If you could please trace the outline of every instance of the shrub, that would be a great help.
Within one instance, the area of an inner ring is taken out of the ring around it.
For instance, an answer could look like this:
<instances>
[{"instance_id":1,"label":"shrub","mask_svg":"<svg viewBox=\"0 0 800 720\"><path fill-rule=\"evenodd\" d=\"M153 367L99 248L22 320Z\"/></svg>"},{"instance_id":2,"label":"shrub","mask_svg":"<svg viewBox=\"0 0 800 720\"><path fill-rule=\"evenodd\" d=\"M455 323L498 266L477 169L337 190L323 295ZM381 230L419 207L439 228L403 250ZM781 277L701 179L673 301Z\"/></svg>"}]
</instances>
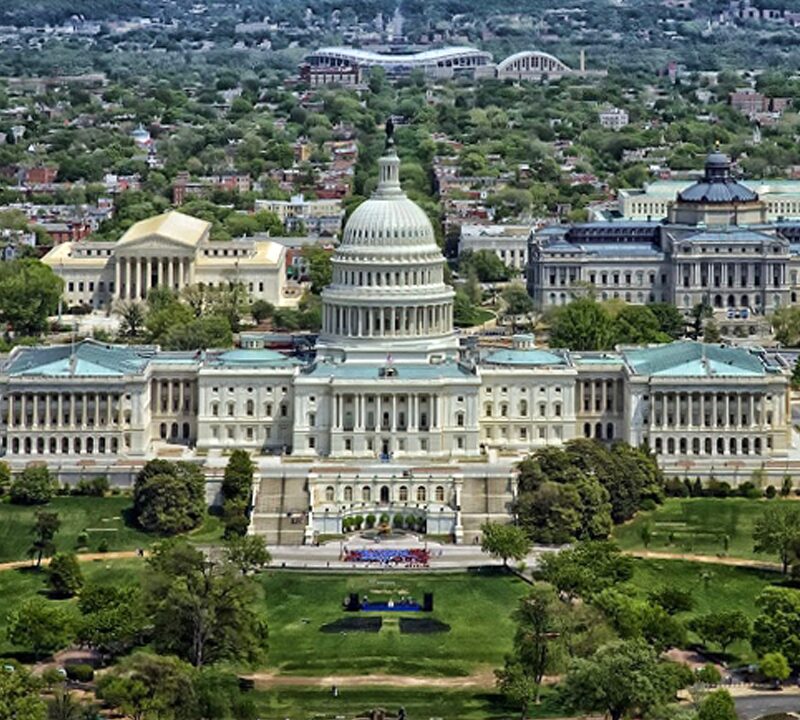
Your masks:
<instances>
[{"instance_id":1,"label":"shrub","mask_svg":"<svg viewBox=\"0 0 800 720\"><path fill-rule=\"evenodd\" d=\"M87 547L89 542L89 537L87 532L83 530L78 536L76 542L76 546L80 548L83 547Z\"/></svg>"},{"instance_id":2,"label":"shrub","mask_svg":"<svg viewBox=\"0 0 800 720\"><path fill-rule=\"evenodd\" d=\"M393 522L392 523L394 528L402 528L404 523L404 517L400 514L395 514L393 518Z\"/></svg>"},{"instance_id":3,"label":"shrub","mask_svg":"<svg viewBox=\"0 0 800 720\"><path fill-rule=\"evenodd\" d=\"M726 498L730 496L732 491L729 483L722 481L710 480L706 487L705 492L706 496L721 498Z\"/></svg>"},{"instance_id":4,"label":"shrub","mask_svg":"<svg viewBox=\"0 0 800 720\"><path fill-rule=\"evenodd\" d=\"M100 497L104 496L110 490L110 485L107 476L98 476L93 478L80 480L74 489L73 494L85 496Z\"/></svg>"},{"instance_id":5,"label":"shrub","mask_svg":"<svg viewBox=\"0 0 800 720\"><path fill-rule=\"evenodd\" d=\"M88 664L78 663L73 664L67 664L64 668L69 679L77 682L81 682L85 683L90 682L94 679L94 670L92 666Z\"/></svg>"},{"instance_id":6,"label":"shrub","mask_svg":"<svg viewBox=\"0 0 800 720\"><path fill-rule=\"evenodd\" d=\"M759 499L762 495L762 491L753 483L748 480L737 487L736 491L739 496L751 499Z\"/></svg>"},{"instance_id":7,"label":"shrub","mask_svg":"<svg viewBox=\"0 0 800 720\"><path fill-rule=\"evenodd\" d=\"M366 527L369 529L373 528L375 524L376 519L374 514L368 514L366 517Z\"/></svg>"},{"instance_id":8,"label":"shrub","mask_svg":"<svg viewBox=\"0 0 800 720\"><path fill-rule=\"evenodd\" d=\"M388 524L390 519L389 515L386 513L382 513L379 518L379 522L381 525Z\"/></svg>"},{"instance_id":9,"label":"shrub","mask_svg":"<svg viewBox=\"0 0 800 720\"><path fill-rule=\"evenodd\" d=\"M108 542L106 539L102 539L99 544L98 547L98 552L102 553L106 553L109 549Z\"/></svg>"},{"instance_id":10,"label":"shrub","mask_svg":"<svg viewBox=\"0 0 800 720\"><path fill-rule=\"evenodd\" d=\"M53 558L48 569L48 581L53 595L62 598L71 597L79 593L85 582L75 553L58 553Z\"/></svg>"},{"instance_id":11,"label":"shrub","mask_svg":"<svg viewBox=\"0 0 800 720\"><path fill-rule=\"evenodd\" d=\"M776 488L772 485L768 485L764 493L766 498L770 499L774 499L778 494Z\"/></svg>"},{"instance_id":12,"label":"shrub","mask_svg":"<svg viewBox=\"0 0 800 720\"><path fill-rule=\"evenodd\" d=\"M25 505L46 504L52 499L56 489L56 483L46 466L34 466L26 468L12 484L10 494L12 503Z\"/></svg>"},{"instance_id":13,"label":"shrub","mask_svg":"<svg viewBox=\"0 0 800 720\"><path fill-rule=\"evenodd\" d=\"M364 518L362 515L358 515L353 518L353 530L360 530L363 526L364 522Z\"/></svg>"},{"instance_id":14,"label":"shrub","mask_svg":"<svg viewBox=\"0 0 800 720\"><path fill-rule=\"evenodd\" d=\"M689 488L687 488L686 484L678 478L673 477L667 479L665 483L665 492L668 497L687 497L689 494Z\"/></svg>"},{"instance_id":15,"label":"shrub","mask_svg":"<svg viewBox=\"0 0 800 720\"><path fill-rule=\"evenodd\" d=\"M641 501L640 506L640 510L645 511L652 511L657 508L657 504L655 500L651 498L646 498Z\"/></svg>"},{"instance_id":16,"label":"shrub","mask_svg":"<svg viewBox=\"0 0 800 720\"><path fill-rule=\"evenodd\" d=\"M711 663L708 663L701 668L696 670L696 678L699 682L711 685L717 685L721 680L721 674L715 665Z\"/></svg>"}]
</instances>

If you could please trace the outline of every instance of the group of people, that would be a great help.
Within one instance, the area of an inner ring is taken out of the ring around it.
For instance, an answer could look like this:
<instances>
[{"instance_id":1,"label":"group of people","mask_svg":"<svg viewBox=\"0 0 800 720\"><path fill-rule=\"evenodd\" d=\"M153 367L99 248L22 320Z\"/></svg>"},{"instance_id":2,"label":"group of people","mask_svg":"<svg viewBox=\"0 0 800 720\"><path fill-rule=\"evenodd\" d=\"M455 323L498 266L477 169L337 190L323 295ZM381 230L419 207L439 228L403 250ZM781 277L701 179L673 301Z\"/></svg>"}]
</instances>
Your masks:
<instances>
[{"instance_id":1,"label":"group of people","mask_svg":"<svg viewBox=\"0 0 800 720\"><path fill-rule=\"evenodd\" d=\"M425 567L429 566L430 554L428 550L419 548L401 549L370 548L349 550L345 548L342 559L347 562L362 563L377 563L384 566L392 565L396 566L401 565L408 567Z\"/></svg>"}]
</instances>

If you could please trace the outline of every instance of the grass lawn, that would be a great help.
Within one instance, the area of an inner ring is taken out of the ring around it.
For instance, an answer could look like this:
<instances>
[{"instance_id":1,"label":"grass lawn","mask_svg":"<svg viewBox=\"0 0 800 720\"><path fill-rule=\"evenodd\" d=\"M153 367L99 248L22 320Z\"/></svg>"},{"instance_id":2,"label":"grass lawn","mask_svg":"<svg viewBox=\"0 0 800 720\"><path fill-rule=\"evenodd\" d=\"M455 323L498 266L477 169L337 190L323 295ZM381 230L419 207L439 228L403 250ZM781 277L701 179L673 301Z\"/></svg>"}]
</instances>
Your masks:
<instances>
[{"instance_id":1,"label":"grass lawn","mask_svg":"<svg viewBox=\"0 0 800 720\"><path fill-rule=\"evenodd\" d=\"M270 634L269 666L288 674L359 674L382 673L439 676L467 675L478 666L498 667L510 649L514 627L510 617L520 597L527 592L528 586L517 578L495 574L398 574L349 576L329 574L299 574L291 572L270 572L262 575ZM351 591L374 600L405 594L421 600L425 591L434 592L434 613L343 613L342 602ZM378 632L322 633L319 627L347 616L377 616L383 617L383 628ZM428 617L450 624L450 632L431 634L400 634L398 623L400 617Z\"/></svg>"},{"instance_id":2,"label":"grass lawn","mask_svg":"<svg viewBox=\"0 0 800 720\"><path fill-rule=\"evenodd\" d=\"M88 552L96 552L104 539L110 551L132 550L138 547L148 547L159 538L135 527L127 517L132 502L130 496L112 496L103 498L58 496L45 506L20 506L5 502L0 504L0 562L5 562L26 559L31 541L36 512L41 509L58 512L61 526L56 536L57 549L61 551L77 550L77 539L80 533L87 531L89 537ZM218 518L209 516L205 524L191 535L199 542L217 542L221 536L221 524Z\"/></svg>"},{"instance_id":3,"label":"grass lawn","mask_svg":"<svg viewBox=\"0 0 800 720\"><path fill-rule=\"evenodd\" d=\"M7 612L26 600L37 595L48 599L47 586L47 575L45 571L36 571L30 568L0 571L0 658L24 649L13 646L6 638ZM87 582L121 585L136 582L145 561L138 559L98 561L82 564L82 571ZM77 614L76 599L68 600L48 600L54 604L73 609Z\"/></svg>"},{"instance_id":4,"label":"grass lawn","mask_svg":"<svg viewBox=\"0 0 800 720\"><path fill-rule=\"evenodd\" d=\"M507 705L499 695L490 691L407 688L342 688L338 697L334 699L329 688L304 688L288 687L254 693L259 718L263 720L283 720L287 718L302 718L310 720L334 719L338 717L350 718L365 715L370 709L381 708L396 713L400 707L404 707L409 718L440 718L444 720L505 720L520 715L517 707ZM566 713L557 704L554 692L544 689L541 704L530 709L529 718L563 717Z\"/></svg>"},{"instance_id":5,"label":"grass lawn","mask_svg":"<svg viewBox=\"0 0 800 720\"><path fill-rule=\"evenodd\" d=\"M790 500L754 500L742 498L669 498L654 511L638 513L634 520L615 529L614 536L622 549L637 550L645 549L640 536L642 526L648 523L652 532L652 537L648 550L714 555L725 553L724 538L728 537L728 556L777 562L774 556L754 553L752 535L754 523L760 516L768 503L795 502Z\"/></svg>"},{"instance_id":6,"label":"grass lawn","mask_svg":"<svg viewBox=\"0 0 800 720\"><path fill-rule=\"evenodd\" d=\"M694 607L691 611L677 614L680 619L687 620L694 616L714 611L729 610L741 610L752 619L757 615L755 599L766 586L783 582L780 573L725 565L716 565L678 560L668 560L636 559L635 564L635 575L630 583L643 598L652 590L664 586L676 587L690 592L694 601ZM747 642L737 642L730 647L729 652L745 662L756 659ZM690 639L699 640L690 633Z\"/></svg>"}]
</instances>

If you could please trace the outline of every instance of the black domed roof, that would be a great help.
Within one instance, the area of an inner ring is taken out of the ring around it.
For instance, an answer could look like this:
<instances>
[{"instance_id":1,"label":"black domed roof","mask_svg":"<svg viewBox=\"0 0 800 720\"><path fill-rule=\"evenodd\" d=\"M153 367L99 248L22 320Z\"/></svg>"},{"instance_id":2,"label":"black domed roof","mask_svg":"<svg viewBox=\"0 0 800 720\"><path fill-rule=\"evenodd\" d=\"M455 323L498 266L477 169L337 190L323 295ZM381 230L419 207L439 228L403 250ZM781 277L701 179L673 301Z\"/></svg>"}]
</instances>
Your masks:
<instances>
[{"instance_id":1,"label":"black domed roof","mask_svg":"<svg viewBox=\"0 0 800 720\"><path fill-rule=\"evenodd\" d=\"M678 194L678 202L710 204L725 204L758 201L758 195L747 187L734 179L731 175L731 162L727 155L718 151L710 152L706 159L704 178Z\"/></svg>"}]
</instances>

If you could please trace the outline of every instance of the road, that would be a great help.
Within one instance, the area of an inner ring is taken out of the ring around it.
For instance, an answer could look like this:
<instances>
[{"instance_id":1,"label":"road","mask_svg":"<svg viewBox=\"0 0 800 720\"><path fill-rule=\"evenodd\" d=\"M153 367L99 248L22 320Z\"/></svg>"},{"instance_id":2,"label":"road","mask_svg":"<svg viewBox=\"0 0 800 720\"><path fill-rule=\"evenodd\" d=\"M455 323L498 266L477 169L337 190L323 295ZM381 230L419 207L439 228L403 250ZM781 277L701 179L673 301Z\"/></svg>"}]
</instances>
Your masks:
<instances>
[{"instance_id":1,"label":"road","mask_svg":"<svg viewBox=\"0 0 800 720\"><path fill-rule=\"evenodd\" d=\"M800 713L800 694L785 694L781 692L768 693L736 697L735 701L737 713L742 720L755 720L764 716L781 713Z\"/></svg>"}]
</instances>

